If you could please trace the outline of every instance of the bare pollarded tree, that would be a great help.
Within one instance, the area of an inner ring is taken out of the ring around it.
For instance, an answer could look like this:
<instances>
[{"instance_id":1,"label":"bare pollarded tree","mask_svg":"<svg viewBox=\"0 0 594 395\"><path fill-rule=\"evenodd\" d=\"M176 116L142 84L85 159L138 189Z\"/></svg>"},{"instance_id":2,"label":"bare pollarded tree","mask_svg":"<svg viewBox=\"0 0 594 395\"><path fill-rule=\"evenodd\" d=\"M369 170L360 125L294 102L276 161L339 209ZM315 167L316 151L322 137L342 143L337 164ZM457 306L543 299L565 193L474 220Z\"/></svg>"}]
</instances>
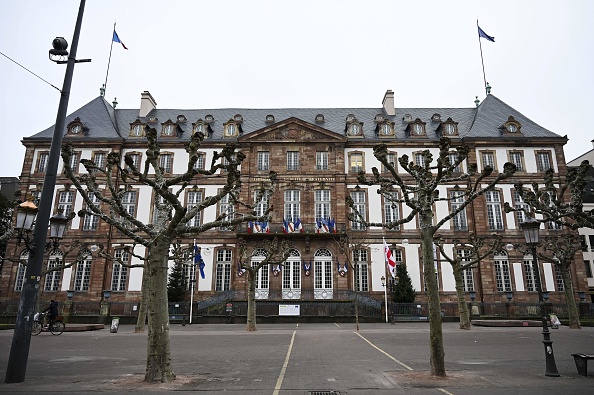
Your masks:
<instances>
[{"instance_id":1,"label":"bare pollarded tree","mask_svg":"<svg viewBox=\"0 0 594 395\"><path fill-rule=\"evenodd\" d=\"M248 293L247 314L247 323L246 330L250 332L257 331L256 322L256 284L259 273L263 267L268 267L268 265L277 265L282 268L285 262L290 255L293 248L292 242L285 240L279 240L277 236L272 239L264 240L256 246L250 255L247 250L248 248L244 240L240 240L239 245L239 253L243 260L239 264L239 269L243 276L247 272Z\"/></svg>"},{"instance_id":2,"label":"bare pollarded tree","mask_svg":"<svg viewBox=\"0 0 594 395\"><path fill-rule=\"evenodd\" d=\"M476 268L483 259L501 250L503 246L501 235L493 234L490 239L470 234L466 241L461 241L457 239L450 240L454 246L454 250L451 256L447 254L444 247L446 243L446 239L440 235L435 236L434 241L443 257L452 265L460 318L460 329L468 330L471 328L469 311L465 299L464 271L468 269Z\"/></svg>"},{"instance_id":3,"label":"bare pollarded tree","mask_svg":"<svg viewBox=\"0 0 594 395\"><path fill-rule=\"evenodd\" d=\"M381 144L374 147L374 155L382 164L388 175L382 175L374 166L372 178L362 172L358 176L359 182L366 185L376 185L385 202L396 205L403 204L410 208L411 212L404 218L387 223L369 223L357 210L352 198L347 197L347 204L354 210L348 217L353 221L359 222L367 226L377 226L393 229L418 217L421 242L424 281L427 291L430 327L430 354L431 376L446 376L439 293L438 284L434 269L433 240L435 233L447 222L457 217L467 206L484 193L491 190L500 182L515 174L516 166L511 163L506 163L502 171L493 176L493 168L487 165L480 174L476 172L476 164L468 165L468 172L460 172L460 165L468 158L469 148L465 145L455 146L455 159L449 160L453 149L450 139L442 137L439 143L439 153L434 163L434 156L428 149L418 153L420 161L410 161L408 155L402 155L398 160L399 168L410 176L405 178L398 173L394 163L389 162L387 145ZM457 203L447 214L435 219L434 203L453 200ZM440 188L443 192L448 186L455 187L453 193L440 197ZM466 184L462 189L460 184Z\"/></svg>"},{"instance_id":4,"label":"bare pollarded tree","mask_svg":"<svg viewBox=\"0 0 594 395\"><path fill-rule=\"evenodd\" d=\"M570 168L564 180L556 174L552 168L546 171L543 183L533 182L529 187L519 182L514 187L523 202L514 206L506 203L504 208L506 212L515 212L525 216L531 216L534 220L543 224L546 229L558 230L564 227L575 231L581 227L594 228L594 210L584 211L583 204L584 189L591 177L587 174L592 168L586 159L576 168ZM540 244L542 248L537 251L537 258L550 262L559 269L562 277L569 315L570 328L575 329L580 328L580 325L570 268L575 259L575 254L579 252L581 247L577 233L564 233L557 235L552 234L544 237Z\"/></svg>"},{"instance_id":5,"label":"bare pollarded tree","mask_svg":"<svg viewBox=\"0 0 594 395\"><path fill-rule=\"evenodd\" d=\"M183 174L168 176L160 166L160 150L156 129L146 127L147 148L144 168L138 167L133 156L127 155L122 158L126 164L122 166L121 153L109 152L104 168L89 160L81 160L88 173L76 176L67 165L64 171L84 200L84 208L79 212L79 216L95 216L117 229L132 242L142 246L147 250L144 265L143 293L148 311L148 343L145 382L169 382L175 379L171 363L167 293L168 260L171 246L174 240L185 237L194 237L210 229L226 226L234 226L247 221L268 221L271 206L261 215L255 215L254 206L240 200L241 183L239 167L246 156L232 144L226 145L220 153L215 150L209 169L198 169L195 165L199 158L198 150L204 138L203 133L195 133L184 147L190 158ZM152 224L138 220L128 204L134 193L134 186L147 186L153 191L155 218ZM193 206L183 204L181 197L191 184L200 185L202 181L215 176L222 185L217 193L197 200ZM232 216L227 213L221 213L212 221L193 226L189 223L192 219L209 208L214 207L226 196L242 215ZM63 163L71 163L74 148L67 143L62 150ZM264 187L260 194L266 193L268 186Z\"/></svg>"}]
</instances>

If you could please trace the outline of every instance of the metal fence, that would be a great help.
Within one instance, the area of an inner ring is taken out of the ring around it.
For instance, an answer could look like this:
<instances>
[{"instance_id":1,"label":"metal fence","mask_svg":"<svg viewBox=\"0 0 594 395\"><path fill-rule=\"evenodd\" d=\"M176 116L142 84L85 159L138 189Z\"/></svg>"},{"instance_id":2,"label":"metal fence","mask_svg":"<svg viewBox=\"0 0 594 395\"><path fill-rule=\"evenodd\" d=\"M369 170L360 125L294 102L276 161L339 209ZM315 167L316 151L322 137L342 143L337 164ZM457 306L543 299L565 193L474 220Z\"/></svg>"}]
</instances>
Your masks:
<instances>
[{"instance_id":1,"label":"metal fence","mask_svg":"<svg viewBox=\"0 0 594 395\"><path fill-rule=\"evenodd\" d=\"M301 316L311 317L320 316L337 316L346 317L355 315L355 298L358 299L359 317L369 317L382 318L385 314L383 303L377 300L353 293L340 294L341 300L257 300L256 307L257 316L279 316L279 305L290 304L299 305ZM473 317L496 318L540 318L540 305L536 304L516 303L469 303L469 311ZM217 295L210 299L193 302L193 316L224 316L230 314L227 310L227 303L232 303L232 314L238 316L247 316L247 300L235 300L233 292ZM422 303L389 303L388 310L390 315L396 319L428 319L428 303ZM72 315L77 316L101 316L101 302L82 302L72 301ZM138 303L118 302L109 302L109 315L123 317L127 316L134 317L138 315ZM190 302L169 303L169 314L173 317L188 317L190 309ZM545 308L546 315L553 313L562 319L569 318L566 304L558 304L546 303ZM17 313L19 302L0 302L0 317L15 317ZM458 303L441 303L441 313L443 317L459 317ZM578 310L580 318L594 319L594 303L578 303ZM64 313L65 302L60 304L60 312ZM45 305L40 301L40 307Z\"/></svg>"}]
</instances>

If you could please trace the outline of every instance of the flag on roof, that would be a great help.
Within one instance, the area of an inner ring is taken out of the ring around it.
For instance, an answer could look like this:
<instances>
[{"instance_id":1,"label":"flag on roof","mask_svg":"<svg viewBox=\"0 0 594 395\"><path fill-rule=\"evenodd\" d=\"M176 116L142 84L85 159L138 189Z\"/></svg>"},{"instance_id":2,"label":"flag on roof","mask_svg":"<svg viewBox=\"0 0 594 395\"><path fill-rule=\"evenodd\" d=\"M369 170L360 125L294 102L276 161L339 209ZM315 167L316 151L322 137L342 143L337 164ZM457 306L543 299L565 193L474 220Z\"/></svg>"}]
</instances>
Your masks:
<instances>
[{"instance_id":1,"label":"flag on roof","mask_svg":"<svg viewBox=\"0 0 594 395\"><path fill-rule=\"evenodd\" d=\"M488 41L495 42L494 37L487 34L478 26L478 32L479 38L481 37L487 39Z\"/></svg>"},{"instance_id":2,"label":"flag on roof","mask_svg":"<svg viewBox=\"0 0 594 395\"><path fill-rule=\"evenodd\" d=\"M127 50L128 49L125 45L120 39L117 33L114 28L112 41L115 42L120 43L123 47L123 48Z\"/></svg>"}]
</instances>

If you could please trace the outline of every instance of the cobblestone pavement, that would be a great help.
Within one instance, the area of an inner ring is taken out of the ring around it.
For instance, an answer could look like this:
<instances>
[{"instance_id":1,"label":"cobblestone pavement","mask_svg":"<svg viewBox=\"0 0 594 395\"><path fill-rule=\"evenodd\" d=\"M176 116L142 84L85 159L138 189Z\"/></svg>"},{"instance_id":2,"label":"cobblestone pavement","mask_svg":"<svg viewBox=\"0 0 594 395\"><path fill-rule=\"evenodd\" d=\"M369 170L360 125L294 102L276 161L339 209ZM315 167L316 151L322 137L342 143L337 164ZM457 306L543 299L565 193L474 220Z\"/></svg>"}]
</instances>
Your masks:
<instances>
[{"instance_id":1,"label":"cobblestone pavement","mask_svg":"<svg viewBox=\"0 0 594 395\"><path fill-rule=\"evenodd\" d=\"M66 332L58 337L44 332L32 339L25 383L0 384L0 393L41 393L45 394L150 392L163 393L174 391L198 392L202 394L270 394L274 395L345 394L355 395L386 394L451 394L455 395L526 394L561 393L565 395L594 393L594 361L590 361L590 377L579 376L571 354L577 352L594 354L594 327L574 330L564 327L551 332L559 378L545 377L545 359L541 329L533 327L474 327L469 331L460 331L457 323L443 323L447 378L438 380L429 376L429 327L427 323L361 324L359 333L353 324L259 324L257 332L246 332L244 324L214 325L173 325L170 330L172 358L176 381L168 384L150 385L142 382L146 356L146 334L134 334L132 326L120 326L118 333L110 333L108 329L86 332ZM0 331L0 380L4 380L13 330Z\"/></svg>"}]
</instances>

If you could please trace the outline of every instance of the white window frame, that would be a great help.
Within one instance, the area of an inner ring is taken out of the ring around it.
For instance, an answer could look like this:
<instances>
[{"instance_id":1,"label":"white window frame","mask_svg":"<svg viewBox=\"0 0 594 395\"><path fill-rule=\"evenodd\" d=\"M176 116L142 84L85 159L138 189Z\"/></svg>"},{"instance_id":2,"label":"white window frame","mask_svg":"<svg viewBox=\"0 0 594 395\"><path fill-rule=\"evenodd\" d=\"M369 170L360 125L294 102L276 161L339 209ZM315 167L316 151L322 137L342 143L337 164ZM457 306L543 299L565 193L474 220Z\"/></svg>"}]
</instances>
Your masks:
<instances>
[{"instance_id":1,"label":"white window frame","mask_svg":"<svg viewBox=\"0 0 594 395\"><path fill-rule=\"evenodd\" d=\"M257 170L260 171L268 171L270 168L270 153L267 151L259 151L257 157Z\"/></svg>"},{"instance_id":2,"label":"white window frame","mask_svg":"<svg viewBox=\"0 0 594 395\"><path fill-rule=\"evenodd\" d=\"M329 166L329 155L327 151L316 151L316 170L321 171L328 170Z\"/></svg>"},{"instance_id":3,"label":"white window frame","mask_svg":"<svg viewBox=\"0 0 594 395\"><path fill-rule=\"evenodd\" d=\"M485 193L488 222L489 230L504 230L504 224L502 212L501 201L501 196L500 191L492 190Z\"/></svg>"},{"instance_id":4,"label":"white window frame","mask_svg":"<svg viewBox=\"0 0 594 395\"><path fill-rule=\"evenodd\" d=\"M290 171L298 170L299 168L299 151L287 151L287 170Z\"/></svg>"},{"instance_id":5,"label":"white window frame","mask_svg":"<svg viewBox=\"0 0 594 395\"><path fill-rule=\"evenodd\" d=\"M323 219L329 219L331 216L330 207L331 209L331 197L330 190L314 190L314 207L315 217L316 221L320 221Z\"/></svg>"},{"instance_id":6,"label":"white window frame","mask_svg":"<svg viewBox=\"0 0 594 395\"><path fill-rule=\"evenodd\" d=\"M231 281L232 253L232 249L218 249L217 252L217 256L215 276L215 291L219 292L226 291L230 291Z\"/></svg>"},{"instance_id":7,"label":"white window frame","mask_svg":"<svg viewBox=\"0 0 594 395\"><path fill-rule=\"evenodd\" d=\"M367 208L366 195L365 191L351 191L350 195L354 203L354 205L357 210L361 215L362 218L366 220L367 216ZM351 228L358 231L367 229L365 225L359 222L351 221ZM354 209L352 209L353 215L354 213Z\"/></svg>"},{"instance_id":8,"label":"white window frame","mask_svg":"<svg viewBox=\"0 0 594 395\"><path fill-rule=\"evenodd\" d=\"M127 286L128 272L128 267L116 261L113 261L112 269L111 286L111 291L116 292L122 292L126 291ZM116 249L114 253L114 257L124 263L129 264L130 262L130 256L129 252L124 249Z\"/></svg>"},{"instance_id":9,"label":"white window frame","mask_svg":"<svg viewBox=\"0 0 594 395\"><path fill-rule=\"evenodd\" d=\"M186 198L187 199L186 206L188 211L198 205L204 200L203 191L195 191L191 190L193 191L188 191ZM187 222L187 226L201 226L202 211L198 211L194 217Z\"/></svg>"},{"instance_id":10,"label":"white window frame","mask_svg":"<svg viewBox=\"0 0 594 395\"><path fill-rule=\"evenodd\" d=\"M284 219L288 221L293 221L300 217L300 196L301 198L300 190L284 190Z\"/></svg>"}]
</instances>

